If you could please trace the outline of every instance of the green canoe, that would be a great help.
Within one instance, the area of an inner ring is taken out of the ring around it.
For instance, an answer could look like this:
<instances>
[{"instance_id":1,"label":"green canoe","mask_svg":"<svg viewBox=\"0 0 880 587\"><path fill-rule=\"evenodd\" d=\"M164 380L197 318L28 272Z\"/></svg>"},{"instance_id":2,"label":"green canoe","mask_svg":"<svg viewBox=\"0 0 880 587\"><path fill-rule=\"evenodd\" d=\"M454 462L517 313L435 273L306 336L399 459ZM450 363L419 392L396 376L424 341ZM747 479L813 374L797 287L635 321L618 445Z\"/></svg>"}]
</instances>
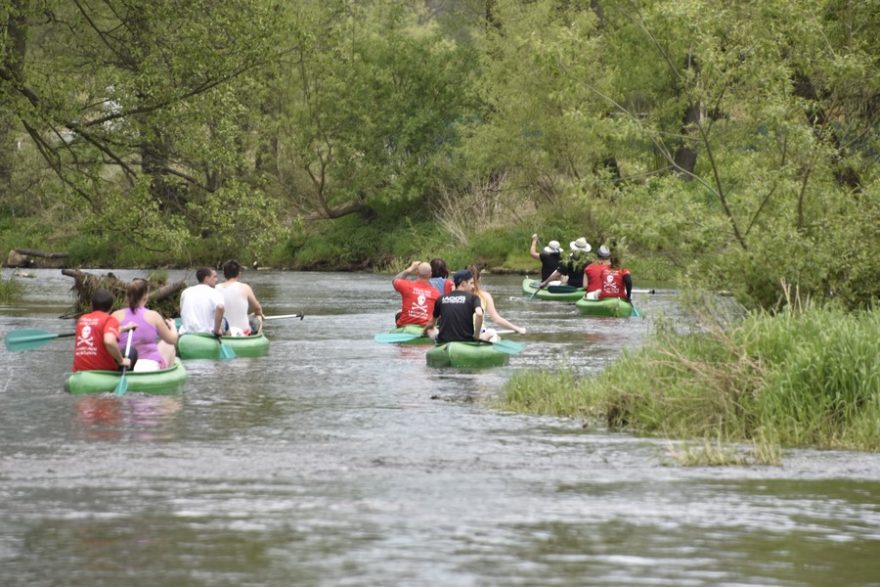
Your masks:
<instances>
[{"instance_id":1,"label":"green canoe","mask_svg":"<svg viewBox=\"0 0 880 587\"><path fill-rule=\"evenodd\" d=\"M190 333L179 336L177 347L177 354L183 359L220 359L220 346L214 336L209 333ZM262 333L250 336L242 337L221 336L223 345L232 349L237 357L257 357L267 354L269 346L269 341Z\"/></svg>"},{"instance_id":2,"label":"green canoe","mask_svg":"<svg viewBox=\"0 0 880 587\"><path fill-rule=\"evenodd\" d=\"M581 299L575 305L581 314L589 316L620 317L629 317L633 315L633 306L625 300L618 298L608 298L601 300L591 300Z\"/></svg>"},{"instance_id":3,"label":"green canoe","mask_svg":"<svg viewBox=\"0 0 880 587\"><path fill-rule=\"evenodd\" d=\"M460 368L476 368L500 366L508 364L509 360L509 354L499 350L489 343L475 342L452 342L439 345L429 350L426 354L427 365L431 367L445 367L450 366Z\"/></svg>"},{"instance_id":4,"label":"green canoe","mask_svg":"<svg viewBox=\"0 0 880 587\"><path fill-rule=\"evenodd\" d=\"M534 295L537 299L552 301L578 301L584 297L584 289L566 285L549 285L539 291L538 288L540 281L536 281L526 277L522 283L522 289L524 293L530 296Z\"/></svg>"},{"instance_id":5,"label":"green canoe","mask_svg":"<svg viewBox=\"0 0 880 587\"><path fill-rule=\"evenodd\" d=\"M136 392L159 395L172 394L184 383L187 377L186 371L180 359L175 359L175 363L170 368L153 371L137 372L126 372L126 379L128 383L127 392ZM91 370L74 372L68 376L65 382L65 389L72 394L76 395L114 391L121 377L121 371Z\"/></svg>"}]
</instances>

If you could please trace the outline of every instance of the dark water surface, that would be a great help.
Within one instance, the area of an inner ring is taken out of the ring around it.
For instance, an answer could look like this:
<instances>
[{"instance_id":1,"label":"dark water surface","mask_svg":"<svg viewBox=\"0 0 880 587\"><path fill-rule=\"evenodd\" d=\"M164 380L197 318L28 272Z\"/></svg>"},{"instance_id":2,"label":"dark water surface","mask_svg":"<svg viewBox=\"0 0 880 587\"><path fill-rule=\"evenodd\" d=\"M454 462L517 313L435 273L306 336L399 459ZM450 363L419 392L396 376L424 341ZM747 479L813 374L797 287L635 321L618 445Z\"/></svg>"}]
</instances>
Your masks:
<instances>
[{"instance_id":1,"label":"dark water surface","mask_svg":"<svg viewBox=\"0 0 880 587\"><path fill-rule=\"evenodd\" d=\"M72 339L62 339L33 351L0 356L0 586L184 585L623 585L880 585L880 455L829 451L787 451L781 467L682 468L667 466L669 442L584 428L577 421L503 413L491 407L513 370L573 363L583 373L597 372L647 335L651 320L588 319L578 316L573 305L528 300L519 293L520 276L486 276L485 281L504 316L530 329L528 335L511 337L529 346L506 367L471 373L426 368L423 348L377 344L371 336L390 327L397 300L387 275L248 272L247 276L269 314L307 313L305 320L279 320L266 327L273 344L267 358L187 362L189 379L180 396L73 397L62 391L63 378L71 363ZM23 303L0 308L0 334L21 327L71 332L73 323L56 319L70 303L70 280L55 269L21 281L27 288ZM678 313L673 294L635 296L644 316ZM170 278L194 280L192 273L172 272ZM117 270L122 279L141 274Z\"/></svg>"}]
</instances>

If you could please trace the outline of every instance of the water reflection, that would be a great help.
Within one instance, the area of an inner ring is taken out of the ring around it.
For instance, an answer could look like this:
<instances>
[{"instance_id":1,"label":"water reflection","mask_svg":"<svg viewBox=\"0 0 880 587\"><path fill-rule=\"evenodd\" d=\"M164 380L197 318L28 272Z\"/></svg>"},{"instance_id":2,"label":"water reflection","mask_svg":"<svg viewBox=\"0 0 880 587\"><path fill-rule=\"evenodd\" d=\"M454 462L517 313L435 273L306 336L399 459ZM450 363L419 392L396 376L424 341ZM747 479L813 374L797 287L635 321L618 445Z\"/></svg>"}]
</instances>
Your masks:
<instances>
[{"instance_id":1,"label":"water reflection","mask_svg":"<svg viewBox=\"0 0 880 587\"><path fill-rule=\"evenodd\" d=\"M108 394L95 394L76 397L74 402L75 426L81 437L88 440L107 441L118 440L124 437L145 441L172 440L176 435L174 426L182 407L181 399L174 396L157 396L134 394L118 397Z\"/></svg>"}]
</instances>

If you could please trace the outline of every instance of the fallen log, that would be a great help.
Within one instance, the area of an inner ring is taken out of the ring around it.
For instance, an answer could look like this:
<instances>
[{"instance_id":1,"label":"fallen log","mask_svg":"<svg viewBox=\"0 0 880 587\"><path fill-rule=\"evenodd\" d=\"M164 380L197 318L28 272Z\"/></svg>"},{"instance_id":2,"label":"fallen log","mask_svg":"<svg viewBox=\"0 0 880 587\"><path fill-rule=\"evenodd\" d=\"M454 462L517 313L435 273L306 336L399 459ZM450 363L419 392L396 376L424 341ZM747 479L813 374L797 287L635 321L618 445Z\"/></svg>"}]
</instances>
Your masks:
<instances>
[{"instance_id":1,"label":"fallen log","mask_svg":"<svg viewBox=\"0 0 880 587\"><path fill-rule=\"evenodd\" d=\"M111 271L104 275L97 275L76 269L62 269L62 274L74 278L74 283L70 290L75 292L75 301L73 306L59 318L75 318L91 311L91 298L95 290L103 288L109 290L115 297L114 310L126 307L126 287L128 282L119 279ZM151 275L148 279L150 290L148 301L148 307L157 311L165 317L172 318L179 315L179 299L177 294L187 286L184 280L168 284L164 279L154 279Z\"/></svg>"},{"instance_id":2,"label":"fallen log","mask_svg":"<svg viewBox=\"0 0 880 587\"><path fill-rule=\"evenodd\" d=\"M68 253L45 252L32 249L13 249L9 252L4 266L15 268L60 268L66 265L68 257Z\"/></svg>"}]
</instances>

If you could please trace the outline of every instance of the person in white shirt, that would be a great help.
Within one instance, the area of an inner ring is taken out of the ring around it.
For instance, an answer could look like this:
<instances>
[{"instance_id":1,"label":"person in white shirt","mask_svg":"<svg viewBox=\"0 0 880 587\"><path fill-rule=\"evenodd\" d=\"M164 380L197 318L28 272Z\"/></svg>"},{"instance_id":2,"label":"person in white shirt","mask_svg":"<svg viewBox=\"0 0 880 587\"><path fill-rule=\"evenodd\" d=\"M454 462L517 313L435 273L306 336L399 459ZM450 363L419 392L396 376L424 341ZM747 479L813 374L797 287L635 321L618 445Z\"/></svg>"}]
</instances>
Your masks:
<instances>
[{"instance_id":1,"label":"person in white shirt","mask_svg":"<svg viewBox=\"0 0 880 587\"><path fill-rule=\"evenodd\" d=\"M215 270L208 268L199 268L195 274L199 284L186 288L181 294L181 326L178 330L179 334L192 333L212 333L216 336L222 336L225 330L223 323L225 305L223 296L215 287L217 280L217 274Z\"/></svg>"},{"instance_id":2,"label":"person in white shirt","mask_svg":"<svg viewBox=\"0 0 880 587\"><path fill-rule=\"evenodd\" d=\"M234 259L224 263L223 270L225 281L216 287L223 294L225 309L225 316L229 333L233 336L246 336L261 332L263 315L262 307L250 286L239 281L242 268L239 262Z\"/></svg>"}]
</instances>

